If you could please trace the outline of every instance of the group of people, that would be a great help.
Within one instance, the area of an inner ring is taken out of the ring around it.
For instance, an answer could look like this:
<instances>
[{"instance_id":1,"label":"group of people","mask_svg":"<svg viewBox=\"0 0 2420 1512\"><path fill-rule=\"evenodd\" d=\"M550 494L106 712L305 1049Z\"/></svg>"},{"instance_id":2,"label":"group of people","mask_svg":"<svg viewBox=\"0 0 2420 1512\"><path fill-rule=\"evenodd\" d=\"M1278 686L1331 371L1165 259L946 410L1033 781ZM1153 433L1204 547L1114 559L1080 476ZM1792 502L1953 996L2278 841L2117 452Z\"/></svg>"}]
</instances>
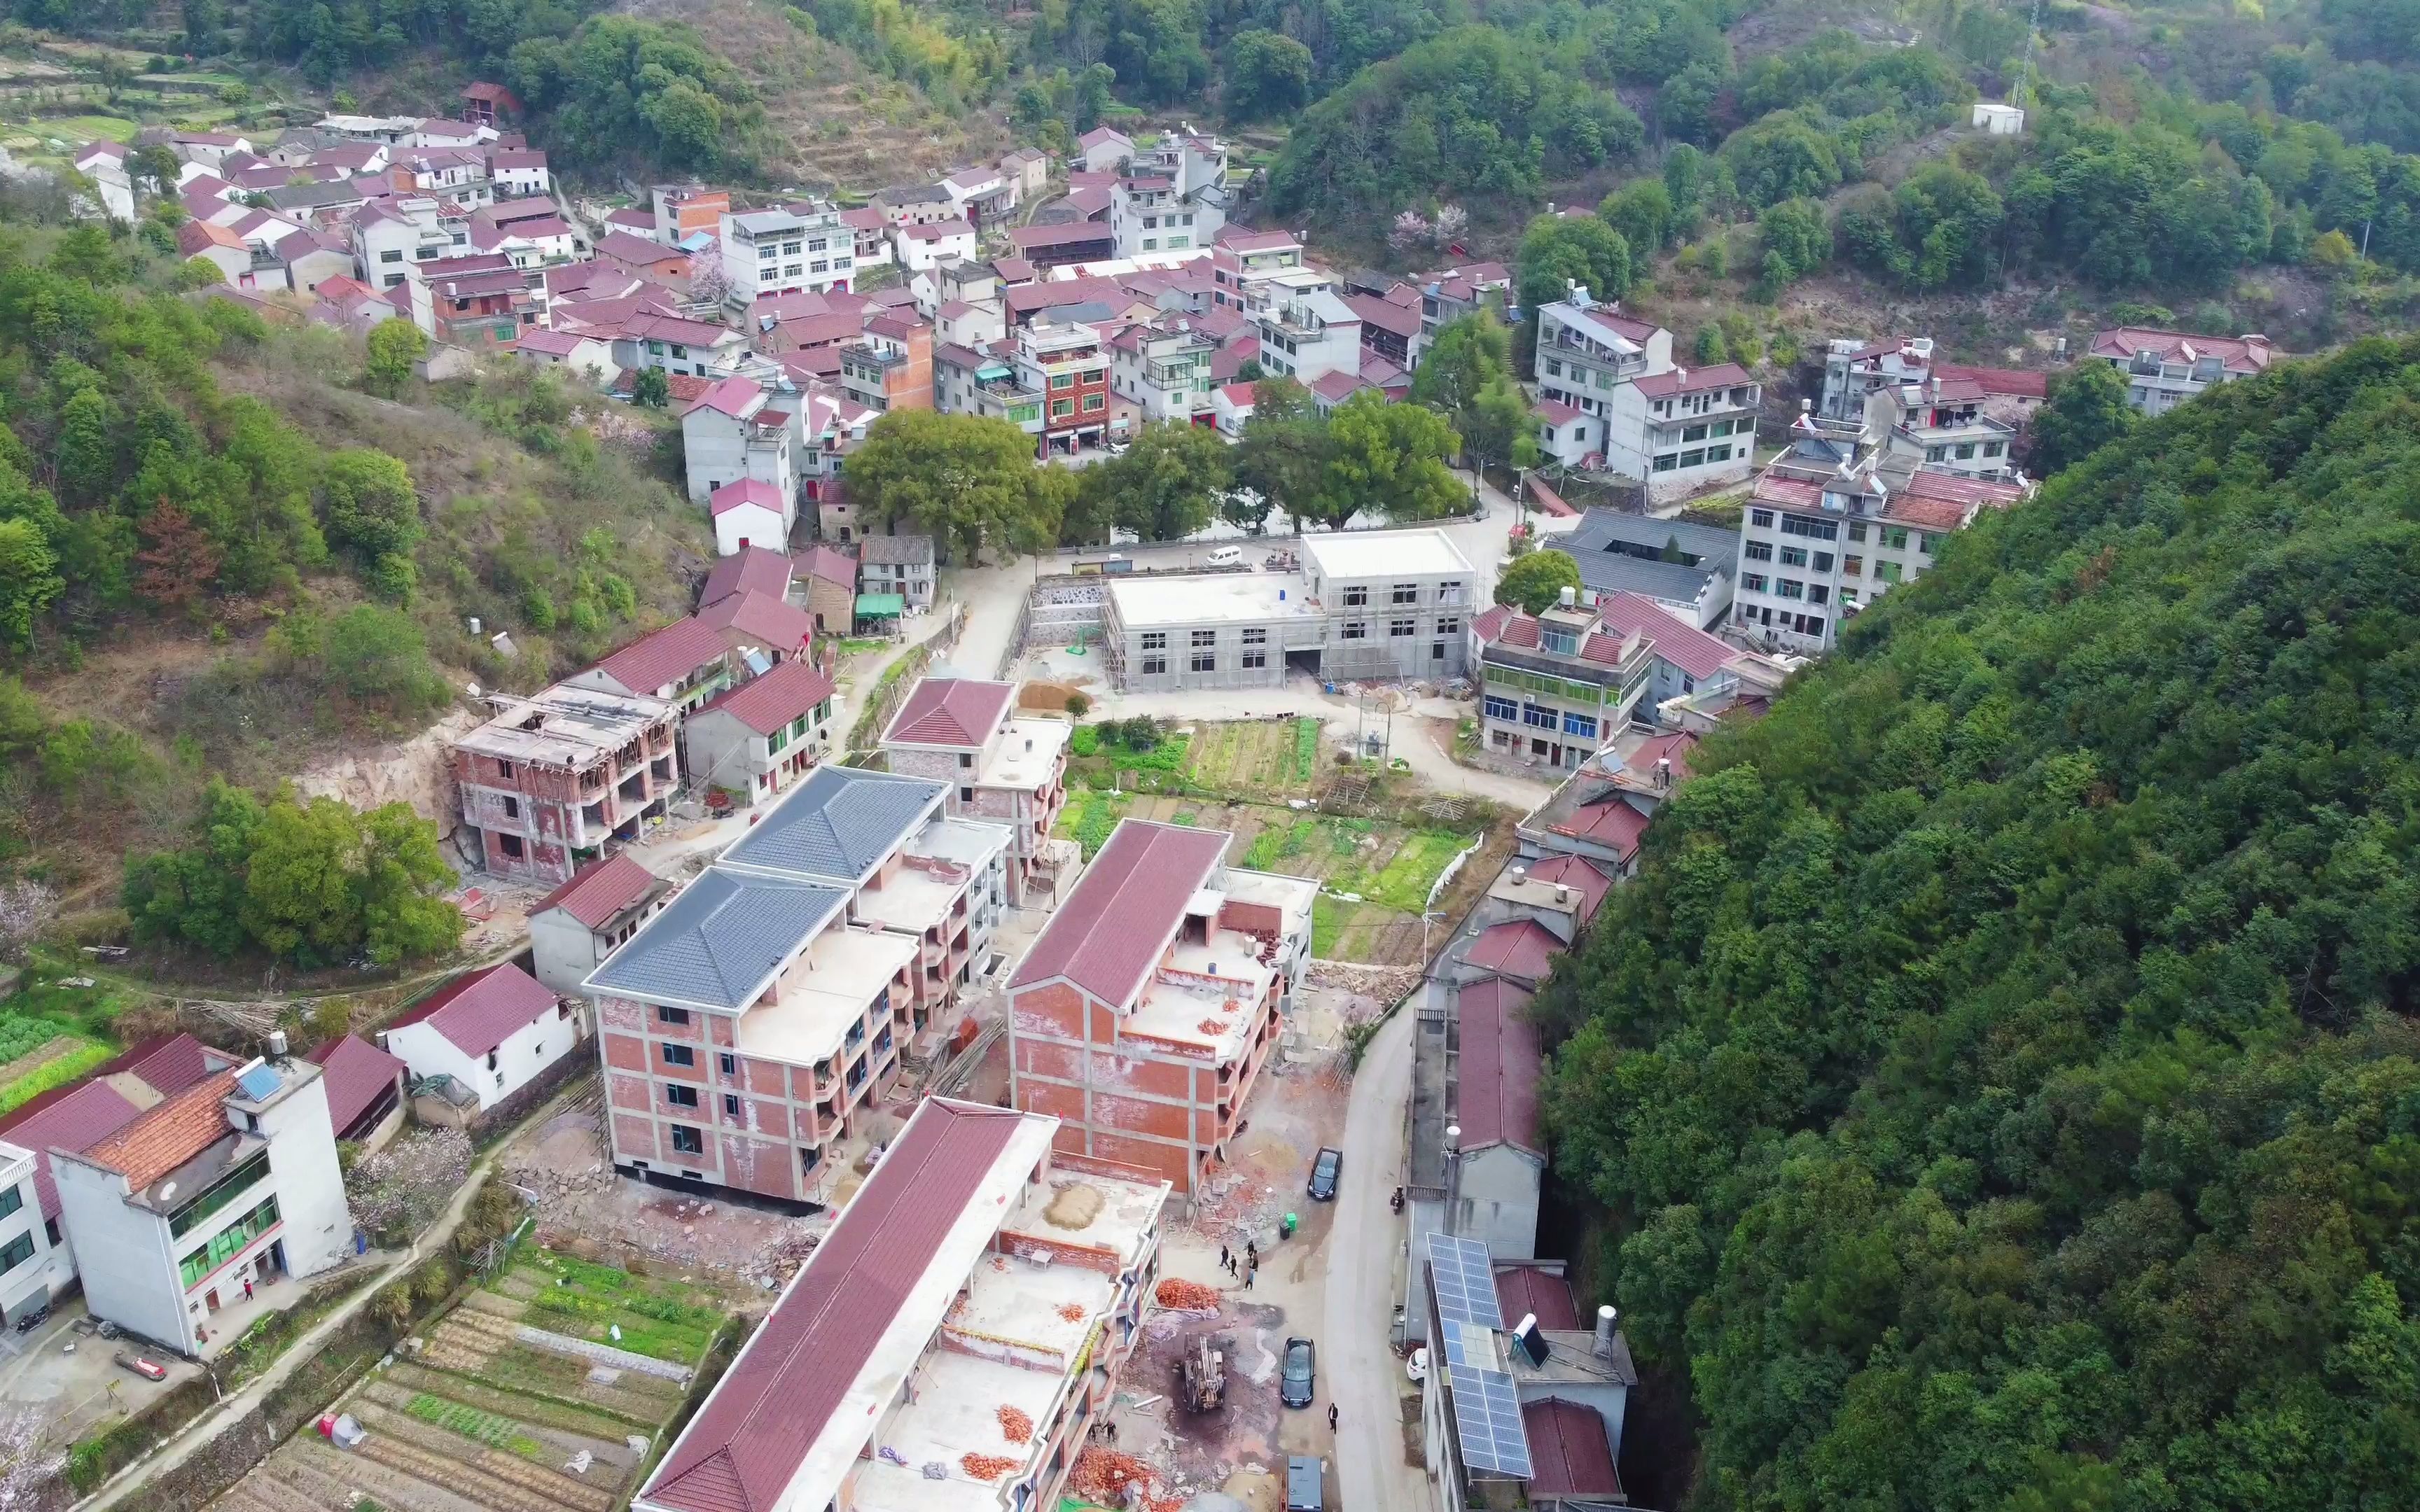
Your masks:
<instances>
[{"instance_id":1,"label":"group of people","mask_svg":"<svg viewBox=\"0 0 2420 1512\"><path fill-rule=\"evenodd\" d=\"M1240 1278L1248 1290L1252 1288L1258 1266L1256 1242L1248 1240L1244 1251L1239 1255L1223 1243L1221 1247L1220 1265L1231 1276Z\"/></svg>"}]
</instances>

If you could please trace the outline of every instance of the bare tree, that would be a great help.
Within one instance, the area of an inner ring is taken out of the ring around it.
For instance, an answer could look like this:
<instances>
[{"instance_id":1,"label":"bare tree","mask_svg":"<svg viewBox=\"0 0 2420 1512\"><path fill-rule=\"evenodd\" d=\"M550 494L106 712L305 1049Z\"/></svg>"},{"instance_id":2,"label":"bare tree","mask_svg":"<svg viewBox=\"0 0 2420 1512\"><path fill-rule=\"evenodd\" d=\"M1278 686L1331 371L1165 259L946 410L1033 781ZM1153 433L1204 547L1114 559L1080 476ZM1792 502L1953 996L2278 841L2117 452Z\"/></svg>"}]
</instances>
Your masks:
<instances>
[{"instance_id":1,"label":"bare tree","mask_svg":"<svg viewBox=\"0 0 2420 1512\"><path fill-rule=\"evenodd\" d=\"M54 1504L55 1489L69 1458L63 1448L44 1443L52 1420L32 1407L11 1404L0 1408L0 1512L16 1512Z\"/></svg>"},{"instance_id":2,"label":"bare tree","mask_svg":"<svg viewBox=\"0 0 2420 1512\"><path fill-rule=\"evenodd\" d=\"M0 885L0 955L13 961L21 959L25 947L57 916L58 899L54 889L37 882L21 880Z\"/></svg>"}]
</instances>

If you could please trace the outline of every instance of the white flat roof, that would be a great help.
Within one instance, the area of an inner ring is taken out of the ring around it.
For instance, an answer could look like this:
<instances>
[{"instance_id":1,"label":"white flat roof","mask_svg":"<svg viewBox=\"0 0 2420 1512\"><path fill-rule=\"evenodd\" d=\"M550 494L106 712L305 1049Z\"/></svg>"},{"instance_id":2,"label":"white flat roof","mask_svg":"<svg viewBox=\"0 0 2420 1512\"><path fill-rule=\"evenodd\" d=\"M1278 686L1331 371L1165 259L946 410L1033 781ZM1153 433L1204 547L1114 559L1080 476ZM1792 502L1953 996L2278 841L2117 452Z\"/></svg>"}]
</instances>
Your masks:
<instances>
[{"instance_id":1,"label":"white flat roof","mask_svg":"<svg viewBox=\"0 0 2420 1512\"><path fill-rule=\"evenodd\" d=\"M984 764L977 782L984 786L1029 789L1042 781L1049 773L1072 733L1072 723L1060 719L1018 717L1011 718L1007 730Z\"/></svg>"},{"instance_id":2,"label":"white flat roof","mask_svg":"<svg viewBox=\"0 0 2420 1512\"><path fill-rule=\"evenodd\" d=\"M916 868L902 865L880 887L862 887L856 895L859 915L892 927L920 933L946 919L952 901L964 892L972 880L971 874L947 878Z\"/></svg>"},{"instance_id":3,"label":"white flat roof","mask_svg":"<svg viewBox=\"0 0 2420 1512\"><path fill-rule=\"evenodd\" d=\"M1318 892L1318 882L1309 878L1231 867L1225 872L1223 886L1227 897L1237 902L1278 907L1290 915L1298 912L1308 918Z\"/></svg>"},{"instance_id":4,"label":"white flat roof","mask_svg":"<svg viewBox=\"0 0 2420 1512\"><path fill-rule=\"evenodd\" d=\"M1340 532L1299 538L1326 579L1345 580L1381 578L1390 574L1436 575L1471 571L1470 563L1442 531L1428 528L1404 531Z\"/></svg>"},{"instance_id":5,"label":"white flat roof","mask_svg":"<svg viewBox=\"0 0 2420 1512\"><path fill-rule=\"evenodd\" d=\"M1111 580L1109 589L1120 624L1130 629L1219 624L1264 625L1288 618L1313 618L1320 612L1311 605L1306 581L1296 573L1251 573L1156 578L1142 581Z\"/></svg>"},{"instance_id":6,"label":"white flat roof","mask_svg":"<svg viewBox=\"0 0 2420 1512\"><path fill-rule=\"evenodd\" d=\"M918 953L918 941L906 935L844 928L825 930L807 952L804 971L795 975L772 1005L753 1008L740 1016L737 1027L737 1049L748 1055L803 1066L839 1055L849 1028L862 1019L872 1000Z\"/></svg>"},{"instance_id":7,"label":"white flat roof","mask_svg":"<svg viewBox=\"0 0 2420 1512\"><path fill-rule=\"evenodd\" d=\"M1011 839L1011 827L1001 823L956 817L938 817L905 843L905 854L951 860L977 870L1004 849Z\"/></svg>"}]
</instances>

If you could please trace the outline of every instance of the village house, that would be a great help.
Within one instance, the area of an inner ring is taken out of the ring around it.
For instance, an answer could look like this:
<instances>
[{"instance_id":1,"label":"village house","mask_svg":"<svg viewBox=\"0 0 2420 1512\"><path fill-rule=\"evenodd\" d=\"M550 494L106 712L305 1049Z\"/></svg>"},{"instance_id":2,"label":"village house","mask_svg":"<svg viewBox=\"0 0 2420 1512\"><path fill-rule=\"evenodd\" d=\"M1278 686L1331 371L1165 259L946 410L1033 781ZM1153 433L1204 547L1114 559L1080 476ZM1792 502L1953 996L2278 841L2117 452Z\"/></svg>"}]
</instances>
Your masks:
<instances>
[{"instance_id":1,"label":"village house","mask_svg":"<svg viewBox=\"0 0 2420 1512\"><path fill-rule=\"evenodd\" d=\"M1049 845L1051 829L1065 801L1064 771L1072 724L1065 717L1017 713L1015 686L1007 682L926 676L916 683L881 736L887 769L951 784L945 810L1006 825L1010 834L1008 881L1011 898L1023 902L1031 877L1045 893L1055 892L1055 878L1034 877Z\"/></svg>"},{"instance_id":2,"label":"village house","mask_svg":"<svg viewBox=\"0 0 2420 1512\"><path fill-rule=\"evenodd\" d=\"M778 550L786 545L795 511L795 501L775 485L752 476L724 484L712 490L707 501L720 553L726 557L743 549L765 548Z\"/></svg>"},{"instance_id":3,"label":"village house","mask_svg":"<svg viewBox=\"0 0 2420 1512\"><path fill-rule=\"evenodd\" d=\"M683 734L691 781L696 787L726 795L738 807L752 807L769 802L825 758L830 748L830 719L835 687L830 676L806 659L794 657L711 699L685 720ZM737 595L728 604L761 595Z\"/></svg>"},{"instance_id":4,"label":"village house","mask_svg":"<svg viewBox=\"0 0 2420 1512\"><path fill-rule=\"evenodd\" d=\"M127 165L130 153L125 144L102 138L79 148L71 162L75 170L92 180L103 213L111 219L132 223L135 219L136 208L133 188ZM0 1271L0 1289L6 1289L6 1273Z\"/></svg>"},{"instance_id":5,"label":"village house","mask_svg":"<svg viewBox=\"0 0 2420 1512\"><path fill-rule=\"evenodd\" d=\"M582 1049L588 1031L585 1015L573 1001L560 996L515 964L507 963L458 976L379 1030L380 1044L406 1064L415 1084L445 1077L475 1099L481 1111L493 1107L544 1073L551 1065Z\"/></svg>"},{"instance_id":6,"label":"village house","mask_svg":"<svg viewBox=\"0 0 2420 1512\"><path fill-rule=\"evenodd\" d=\"M1015 1107L1059 1118L1058 1149L1146 1169L1187 1195L1225 1150L1307 964L1314 882L1233 868L1223 861L1233 837L1224 832L1128 819L1122 821L1024 957L1010 983L1011 1099Z\"/></svg>"},{"instance_id":7,"label":"village house","mask_svg":"<svg viewBox=\"0 0 2420 1512\"><path fill-rule=\"evenodd\" d=\"M897 595L908 609L931 609L936 592L935 544L929 535L868 534L859 539L859 591L861 594Z\"/></svg>"},{"instance_id":8,"label":"village house","mask_svg":"<svg viewBox=\"0 0 2420 1512\"><path fill-rule=\"evenodd\" d=\"M929 269L948 260L972 258L976 245L975 229L964 220L953 220L904 224L893 229L892 238L899 265L912 271Z\"/></svg>"},{"instance_id":9,"label":"village house","mask_svg":"<svg viewBox=\"0 0 2420 1512\"><path fill-rule=\"evenodd\" d=\"M585 384L599 388L611 387L622 375L622 368L613 361L612 341L582 332L539 329L523 331L515 345L516 357L532 365L561 367Z\"/></svg>"},{"instance_id":10,"label":"village house","mask_svg":"<svg viewBox=\"0 0 2420 1512\"><path fill-rule=\"evenodd\" d=\"M657 367L671 375L708 378L722 369L723 359L738 354L746 348L746 333L725 326L646 311L631 315L621 322L613 340L614 362L627 372Z\"/></svg>"},{"instance_id":11,"label":"village house","mask_svg":"<svg viewBox=\"0 0 2420 1512\"><path fill-rule=\"evenodd\" d=\"M244 1331L214 1324L223 1309L247 1304L256 1288L284 1277L307 1280L351 1255L353 1231L320 1068L287 1056L281 1033L271 1038L271 1057L224 1065L145 1107L117 1128L77 1148L52 1147L51 1172L88 1309L130 1334L206 1357L217 1354Z\"/></svg>"},{"instance_id":12,"label":"village house","mask_svg":"<svg viewBox=\"0 0 2420 1512\"><path fill-rule=\"evenodd\" d=\"M757 543L777 548L786 543L788 527L794 520L799 486L792 443L793 415L771 404L771 394L753 378L735 376L717 379L681 413L688 493L694 502L706 503L716 488L748 478L769 486L778 500L783 531Z\"/></svg>"},{"instance_id":13,"label":"village house","mask_svg":"<svg viewBox=\"0 0 2420 1512\"><path fill-rule=\"evenodd\" d=\"M1630 593L1651 600L1687 625L1709 630L1722 623L1732 604L1738 543L1735 531L1682 517L1666 518L1601 508L1585 510L1579 524L1554 544L1576 563L1583 590L1598 596Z\"/></svg>"},{"instance_id":14,"label":"village house","mask_svg":"<svg viewBox=\"0 0 2420 1512\"><path fill-rule=\"evenodd\" d=\"M2133 327L2121 327L2097 332L2086 353L2088 360L2103 361L2118 368L2127 382L2129 404L2148 416L2157 416L2213 385L2265 373L2273 358L2267 336L2255 333L2230 339Z\"/></svg>"},{"instance_id":15,"label":"village house","mask_svg":"<svg viewBox=\"0 0 2420 1512\"><path fill-rule=\"evenodd\" d=\"M1649 635L1606 625L1594 605L1579 605L1575 589L1564 588L1561 602L1534 618L1511 606L1497 606L1470 622L1474 661L1481 688L1481 740L1483 750L1500 759L1560 768L1575 767L1628 723L1648 689L1652 655Z\"/></svg>"},{"instance_id":16,"label":"village house","mask_svg":"<svg viewBox=\"0 0 2420 1512\"><path fill-rule=\"evenodd\" d=\"M757 301L784 293L847 290L855 274L855 232L842 224L839 210L825 202L813 201L779 208L723 215L720 224L720 258L729 291L726 305L743 312Z\"/></svg>"},{"instance_id":17,"label":"village house","mask_svg":"<svg viewBox=\"0 0 2420 1512\"><path fill-rule=\"evenodd\" d=\"M557 685L529 698L491 696L494 717L456 742L452 753L464 825L471 829L483 869L498 875L552 884L569 880L581 865L637 838L663 818L679 781L675 724L680 710L669 701L597 687ZM721 641L700 627L720 657Z\"/></svg>"},{"instance_id":18,"label":"village house","mask_svg":"<svg viewBox=\"0 0 2420 1512\"><path fill-rule=\"evenodd\" d=\"M68 1278L55 1273L67 1266L65 1255L55 1255L48 1237L37 1179L37 1153L14 1144L0 1140L0 1324L10 1325L49 1307L56 1288Z\"/></svg>"},{"instance_id":19,"label":"village house","mask_svg":"<svg viewBox=\"0 0 2420 1512\"><path fill-rule=\"evenodd\" d=\"M1111 392L1139 408L1142 421L1199 424L1213 424L1211 365L1217 345L1192 329L1187 316L1172 316L1163 324L1130 324L1109 342Z\"/></svg>"},{"instance_id":20,"label":"village house","mask_svg":"<svg viewBox=\"0 0 2420 1512\"><path fill-rule=\"evenodd\" d=\"M1046 451L1072 452L1083 446L1102 444L1107 436L1110 390L1108 361L1096 327L1087 323L1039 318L1015 332L1016 381L1021 392L1049 395L1042 430Z\"/></svg>"},{"instance_id":21,"label":"village house","mask_svg":"<svg viewBox=\"0 0 2420 1512\"><path fill-rule=\"evenodd\" d=\"M720 238L721 223L731 210L729 192L690 185L652 185L647 208L652 238L665 247L687 247L701 234L711 239Z\"/></svg>"},{"instance_id":22,"label":"village house","mask_svg":"<svg viewBox=\"0 0 2420 1512\"><path fill-rule=\"evenodd\" d=\"M733 656L735 667L750 669L752 675L806 655L812 644L815 628L807 613L776 594L742 590L699 608L696 618L721 637Z\"/></svg>"},{"instance_id":23,"label":"village house","mask_svg":"<svg viewBox=\"0 0 2420 1512\"><path fill-rule=\"evenodd\" d=\"M418 194L365 203L353 220L353 252L366 280L379 288L391 288L403 282L418 266L471 254L468 214L450 202Z\"/></svg>"},{"instance_id":24,"label":"village house","mask_svg":"<svg viewBox=\"0 0 2420 1512\"><path fill-rule=\"evenodd\" d=\"M878 413L906 409L934 408L933 327L905 312L875 315L866 319L860 341L840 346L840 382L851 399Z\"/></svg>"},{"instance_id":25,"label":"village house","mask_svg":"<svg viewBox=\"0 0 2420 1512\"><path fill-rule=\"evenodd\" d=\"M550 195L552 188L547 155L543 150L523 148L491 150L488 162L489 177L499 198Z\"/></svg>"},{"instance_id":26,"label":"village house","mask_svg":"<svg viewBox=\"0 0 2420 1512\"><path fill-rule=\"evenodd\" d=\"M628 275L643 278L674 289L686 289L691 267L690 255L681 248L620 229L608 230L594 245L594 257Z\"/></svg>"},{"instance_id":27,"label":"village house","mask_svg":"<svg viewBox=\"0 0 2420 1512\"><path fill-rule=\"evenodd\" d=\"M535 975L550 991L566 996L581 995L587 977L616 949L668 903L674 884L654 874L626 854L619 853L587 864L532 908L529 915Z\"/></svg>"},{"instance_id":28,"label":"village house","mask_svg":"<svg viewBox=\"0 0 2420 1512\"><path fill-rule=\"evenodd\" d=\"M1624 315L1616 306L1592 301L1584 287L1573 286L1564 300L1539 307L1536 369L1542 406L1557 406L1550 455L1568 465L1577 466L1589 457L1607 457L1611 444L1606 431L1615 390L1637 378L1671 370L1670 332Z\"/></svg>"},{"instance_id":29,"label":"village house","mask_svg":"<svg viewBox=\"0 0 2420 1512\"><path fill-rule=\"evenodd\" d=\"M694 614L657 629L614 651L590 668L564 680L563 687L596 690L616 696L652 699L674 704L684 717L733 680L733 657L721 635Z\"/></svg>"},{"instance_id":30,"label":"village house","mask_svg":"<svg viewBox=\"0 0 2420 1512\"><path fill-rule=\"evenodd\" d=\"M1054 1150L1055 1119L939 1098L919 1103L903 1130L632 1500L634 1512L729 1512L733 1508L819 1508L830 1512L1020 1512L1060 1505L1072 1465L1109 1410L1159 1277L1159 1222L1169 1187L1137 1173Z\"/></svg>"},{"instance_id":31,"label":"village house","mask_svg":"<svg viewBox=\"0 0 2420 1512\"><path fill-rule=\"evenodd\" d=\"M398 1133L404 1121L404 1090L409 1070L402 1060L354 1034L339 1035L304 1053L302 1058L321 1069L331 1124L338 1140L373 1151Z\"/></svg>"},{"instance_id":32,"label":"village house","mask_svg":"<svg viewBox=\"0 0 2420 1512\"><path fill-rule=\"evenodd\" d=\"M1111 196L1110 218L1117 257L1127 257L1208 247L1225 224L1230 198L1226 184L1228 150L1225 143L1201 134L1164 132L1150 149L1131 152Z\"/></svg>"}]
</instances>

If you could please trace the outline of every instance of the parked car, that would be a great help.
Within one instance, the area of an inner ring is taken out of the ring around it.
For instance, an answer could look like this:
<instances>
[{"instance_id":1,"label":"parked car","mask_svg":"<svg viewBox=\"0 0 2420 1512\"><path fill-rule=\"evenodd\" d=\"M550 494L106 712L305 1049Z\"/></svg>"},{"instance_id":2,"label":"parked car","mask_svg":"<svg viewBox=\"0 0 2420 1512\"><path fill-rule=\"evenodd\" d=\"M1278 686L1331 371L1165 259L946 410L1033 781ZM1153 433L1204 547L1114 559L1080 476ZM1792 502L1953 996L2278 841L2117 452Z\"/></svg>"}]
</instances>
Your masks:
<instances>
[{"instance_id":1,"label":"parked car","mask_svg":"<svg viewBox=\"0 0 2420 1512\"><path fill-rule=\"evenodd\" d=\"M1323 1489L1324 1473L1322 1461L1316 1457L1292 1456L1288 1458L1286 1483L1286 1512L1325 1512Z\"/></svg>"},{"instance_id":2,"label":"parked car","mask_svg":"<svg viewBox=\"0 0 2420 1512\"><path fill-rule=\"evenodd\" d=\"M1296 1336L1286 1339L1283 1357L1280 1396L1283 1405L1292 1408L1308 1408L1315 1397L1315 1347L1310 1339Z\"/></svg>"},{"instance_id":3,"label":"parked car","mask_svg":"<svg viewBox=\"0 0 2420 1512\"><path fill-rule=\"evenodd\" d=\"M1242 563L1244 554L1241 547L1228 546L1216 548L1210 552L1207 558L1207 564L1214 567L1225 567Z\"/></svg>"},{"instance_id":4,"label":"parked car","mask_svg":"<svg viewBox=\"0 0 2420 1512\"><path fill-rule=\"evenodd\" d=\"M1342 1150L1332 1147L1323 1147L1317 1151L1308 1184L1308 1195L1312 1200L1332 1201L1336 1198L1341 1172Z\"/></svg>"},{"instance_id":5,"label":"parked car","mask_svg":"<svg viewBox=\"0 0 2420 1512\"><path fill-rule=\"evenodd\" d=\"M114 1353L114 1363L154 1382L164 1381L168 1371L164 1365L147 1357L121 1350Z\"/></svg>"}]
</instances>

